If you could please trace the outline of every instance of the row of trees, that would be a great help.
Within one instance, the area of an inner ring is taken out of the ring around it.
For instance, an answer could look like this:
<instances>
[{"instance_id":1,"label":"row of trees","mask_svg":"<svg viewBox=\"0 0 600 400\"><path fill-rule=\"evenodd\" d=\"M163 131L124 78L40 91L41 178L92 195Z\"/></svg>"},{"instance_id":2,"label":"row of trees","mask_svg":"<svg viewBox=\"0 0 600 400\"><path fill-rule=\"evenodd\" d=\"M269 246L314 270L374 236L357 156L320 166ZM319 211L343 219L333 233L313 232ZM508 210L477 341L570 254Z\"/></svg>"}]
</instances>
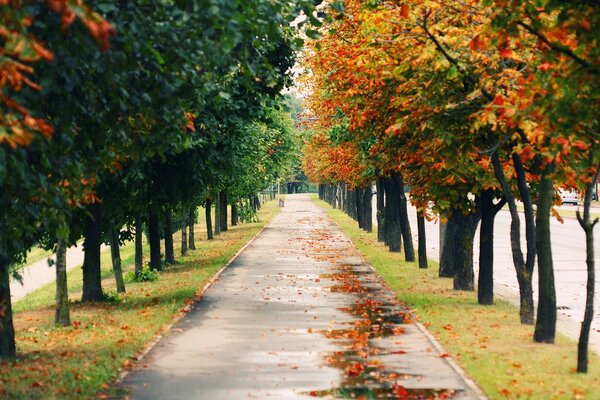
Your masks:
<instances>
[{"instance_id":1,"label":"row of trees","mask_svg":"<svg viewBox=\"0 0 600 400\"><path fill-rule=\"evenodd\" d=\"M551 343L555 340L556 302L549 224L556 198L555 188L579 190L585 194L583 213L577 215L587 237L588 295L578 354L578 371L587 372L587 345L593 310L594 277L593 226L589 211L592 193L599 172L600 58L598 22L600 3L593 1L576 2L491 0L479 1L370 1L348 0L338 17L306 51L305 91L310 93L308 107L315 114L314 135L304 152L304 169L311 180L331 185L341 181L353 188L369 187L374 180L392 180L400 189L405 182L411 187L411 201L423 216L435 214L448 221L445 242L440 259L440 275L453 277L455 290L474 290L473 237L481 221L481 242L478 298L481 305L493 303L493 229L496 212L507 202L511 216L511 247L521 295L520 322L535 325L534 341ZM401 194L398 202L393 196L378 204L378 216L386 227L386 218L405 203ZM532 279L536 257L539 275L539 295L537 318L534 322ZM521 232L522 216L517 210L517 201L523 202L526 248L522 248ZM395 242L389 249L399 250Z\"/></svg>"},{"instance_id":2,"label":"row of trees","mask_svg":"<svg viewBox=\"0 0 600 400\"><path fill-rule=\"evenodd\" d=\"M119 291L125 289L120 275L118 245L135 234L136 244L136 273L142 269L141 233L146 225L150 247L150 268L162 269L160 236L164 234L166 262L174 262L172 231L180 220L185 242L187 226L193 234L194 210L200 205L218 210L213 227L208 217L208 235L227 229L227 204L232 205L232 223L238 222L237 205L247 198L251 207L257 208L256 193L292 171L292 163L300 143L280 91L288 82L295 49L301 45L291 24L301 12L311 13L313 1L151 1L95 1L93 10L81 1L66 0L42 2L0 2L0 86L0 359L16 356L8 274L35 243L57 250L57 323L69 324L65 260L66 249L83 237L84 256L82 302L104 301L100 270L100 248L103 241L111 244Z\"/></svg>"}]
</instances>

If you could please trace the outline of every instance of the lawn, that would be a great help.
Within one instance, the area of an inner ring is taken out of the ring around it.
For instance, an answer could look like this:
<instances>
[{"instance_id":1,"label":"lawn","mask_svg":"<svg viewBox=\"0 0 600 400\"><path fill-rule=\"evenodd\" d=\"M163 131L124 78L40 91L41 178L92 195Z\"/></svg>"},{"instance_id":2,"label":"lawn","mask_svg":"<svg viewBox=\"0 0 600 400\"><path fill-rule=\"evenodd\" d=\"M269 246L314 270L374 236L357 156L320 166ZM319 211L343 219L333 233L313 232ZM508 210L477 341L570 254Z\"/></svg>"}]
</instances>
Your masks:
<instances>
[{"instance_id":1,"label":"lawn","mask_svg":"<svg viewBox=\"0 0 600 400\"><path fill-rule=\"evenodd\" d=\"M207 242L203 209L200 213L201 219L195 227L196 249L184 257L178 257L178 264L166 267L157 281L127 284L127 294L117 296L110 266L110 251L102 254L103 276L102 286L112 300L106 303L80 304L82 281L81 268L75 268L68 273L72 326L67 328L55 327L54 322L54 301L55 289L53 284L41 288L15 303L15 325L19 358L13 362L0 362L0 398L21 399L79 399L116 397L121 394L111 384L121 373L134 365L139 355L152 340L164 333L170 324L183 315L187 305L197 300L207 282L253 237L279 212L276 200L263 205L258 214L260 222L240 224ZM133 270L134 247L132 242L121 248L125 272ZM176 255L180 253L179 245L181 238L179 232L175 235ZM144 253L149 254L145 244Z\"/></svg>"},{"instance_id":2,"label":"lawn","mask_svg":"<svg viewBox=\"0 0 600 400\"><path fill-rule=\"evenodd\" d=\"M335 210L315 196L314 201L325 209L397 294L400 300L410 306L416 316L442 344L457 362L491 399L600 399L600 358L594 354L590 361L590 374L584 375L575 373L577 344L559 334L556 345L533 343L533 327L520 325L517 308L499 299L493 307L477 305L476 292L453 291L451 279L438 278L438 264L429 261L429 269L419 269L417 264L405 262L403 253L389 253L384 245L377 242L376 233L369 234L357 228L357 223L339 210Z\"/></svg>"}]
</instances>

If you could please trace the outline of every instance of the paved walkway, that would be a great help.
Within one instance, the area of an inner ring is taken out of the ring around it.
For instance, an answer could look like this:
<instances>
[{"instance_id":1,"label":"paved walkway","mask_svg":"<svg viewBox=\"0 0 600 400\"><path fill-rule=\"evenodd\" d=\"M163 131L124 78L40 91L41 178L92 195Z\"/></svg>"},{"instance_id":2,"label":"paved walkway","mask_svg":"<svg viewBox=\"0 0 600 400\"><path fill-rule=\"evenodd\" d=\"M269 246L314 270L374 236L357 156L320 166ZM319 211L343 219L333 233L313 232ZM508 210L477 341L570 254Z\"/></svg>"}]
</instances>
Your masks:
<instances>
[{"instance_id":1,"label":"paved walkway","mask_svg":"<svg viewBox=\"0 0 600 400\"><path fill-rule=\"evenodd\" d=\"M410 317L334 223L305 195L289 195L282 211L221 275L189 313L157 345L123 381L123 385L132 391L131 399L291 399L312 397L349 398L364 395L380 398L428 398L477 399L483 396L454 364L420 324L410 323Z\"/></svg>"}]
</instances>

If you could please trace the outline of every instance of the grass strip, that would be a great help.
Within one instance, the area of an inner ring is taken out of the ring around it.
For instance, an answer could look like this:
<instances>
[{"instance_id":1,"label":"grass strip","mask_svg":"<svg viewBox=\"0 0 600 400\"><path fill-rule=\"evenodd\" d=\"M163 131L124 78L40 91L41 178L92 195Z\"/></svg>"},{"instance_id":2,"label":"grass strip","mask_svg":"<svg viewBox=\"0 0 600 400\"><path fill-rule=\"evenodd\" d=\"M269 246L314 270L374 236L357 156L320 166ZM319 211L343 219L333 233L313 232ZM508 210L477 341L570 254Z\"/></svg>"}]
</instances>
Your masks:
<instances>
[{"instance_id":1,"label":"grass strip","mask_svg":"<svg viewBox=\"0 0 600 400\"><path fill-rule=\"evenodd\" d=\"M157 334L162 334L188 303L193 302L199 291L230 258L265 226L279 211L276 200L264 204L258 214L260 222L239 224L207 242L202 209L200 221L195 225L196 250L189 251L187 257L179 257L176 266L166 266L158 281L127 284L127 294L117 296L110 265L110 251L102 254L103 276L103 287L113 301L85 305L79 302L81 295L81 268L75 268L68 273L72 327L62 328L54 326L54 283L39 289L15 304L15 328L17 333L18 361L0 362L0 399L66 399L113 398L123 394L109 384L124 370L132 367L136 356ZM132 242L121 248L125 272L133 269L134 247ZM180 254L181 235L177 233L174 238L176 255ZM145 246L145 256L149 252Z\"/></svg>"},{"instance_id":2,"label":"grass strip","mask_svg":"<svg viewBox=\"0 0 600 400\"><path fill-rule=\"evenodd\" d=\"M313 200L329 214L370 263L382 276L401 301L409 305L419 319L442 344L454 359L491 399L600 399L600 366L599 357L590 352L590 371L587 375L575 373L577 346L575 342L561 335L557 336L556 345L533 343L533 326L520 325L517 307L499 299L494 306L481 306L477 304L476 293L452 290L452 280L438 277L438 263L429 261L430 269L419 269L417 263L404 262L404 254L389 252L386 246L377 242L376 233L367 233L359 229L356 222L339 210L333 209L314 195Z\"/></svg>"}]
</instances>

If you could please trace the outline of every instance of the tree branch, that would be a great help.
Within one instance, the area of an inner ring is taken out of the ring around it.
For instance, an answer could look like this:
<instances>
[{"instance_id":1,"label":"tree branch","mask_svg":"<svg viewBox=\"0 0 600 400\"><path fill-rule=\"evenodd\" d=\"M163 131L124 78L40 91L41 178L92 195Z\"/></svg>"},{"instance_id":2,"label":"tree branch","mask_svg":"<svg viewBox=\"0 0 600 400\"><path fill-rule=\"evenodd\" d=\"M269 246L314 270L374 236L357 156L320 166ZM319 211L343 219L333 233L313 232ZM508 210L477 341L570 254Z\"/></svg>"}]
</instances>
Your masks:
<instances>
[{"instance_id":1,"label":"tree branch","mask_svg":"<svg viewBox=\"0 0 600 400\"><path fill-rule=\"evenodd\" d=\"M553 50L557 52L565 55L573 60L591 73L596 75L600 75L600 68L597 68L587 61L578 56L570 49L566 47L552 42L546 37L536 28L522 21L518 21L518 25L522 27L527 31L538 38L541 41L547 45Z\"/></svg>"}]
</instances>

